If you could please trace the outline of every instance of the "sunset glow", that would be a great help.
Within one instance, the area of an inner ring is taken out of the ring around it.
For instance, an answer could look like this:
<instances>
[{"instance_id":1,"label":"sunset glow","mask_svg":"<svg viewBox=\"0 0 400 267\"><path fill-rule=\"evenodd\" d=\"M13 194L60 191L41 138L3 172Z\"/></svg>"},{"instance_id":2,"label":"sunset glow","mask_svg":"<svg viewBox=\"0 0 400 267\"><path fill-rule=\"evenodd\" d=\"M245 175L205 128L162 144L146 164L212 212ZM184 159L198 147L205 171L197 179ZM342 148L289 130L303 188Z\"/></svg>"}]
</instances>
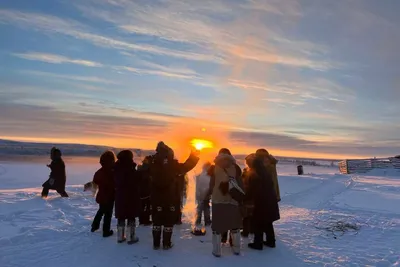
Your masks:
<instances>
[{"instance_id":1,"label":"sunset glow","mask_svg":"<svg viewBox=\"0 0 400 267\"><path fill-rule=\"evenodd\" d=\"M198 139L194 139L191 141L191 145L197 149L197 150L201 150L205 148L212 148L214 147L212 142L207 140Z\"/></svg>"}]
</instances>

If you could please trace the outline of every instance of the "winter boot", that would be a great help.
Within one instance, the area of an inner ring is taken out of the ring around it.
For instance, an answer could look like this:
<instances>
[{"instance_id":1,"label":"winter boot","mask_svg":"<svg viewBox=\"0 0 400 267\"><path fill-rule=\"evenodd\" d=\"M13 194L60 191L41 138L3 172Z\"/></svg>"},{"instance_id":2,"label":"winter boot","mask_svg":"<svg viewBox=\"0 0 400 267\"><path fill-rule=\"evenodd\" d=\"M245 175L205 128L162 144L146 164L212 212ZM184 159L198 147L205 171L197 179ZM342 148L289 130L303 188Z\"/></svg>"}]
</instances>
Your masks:
<instances>
[{"instance_id":1,"label":"winter boot","mask_svg":"<svg viewBox=\"0 0 400 267\"><path fill-rule=\"evenodd\" d=\"M138 242L139 240L137 236L135 234L135 226L131 224L129 224L126 229L126 240L128 244L134 244Z\"/></svg>"},{"instance_id":2,"label":"winter boot","mask_svg":"<svg viewBox=\"0 0 400 267\"><path fill-rule=\"evenodd\" d=\"M173 227L164 227L163 232L163 249L166 250L171 249L173 247L173 243L171 241L173 231Z\"/></svg>"},{"instance_id":3,"label":"winter boot","mask_svg":"<svg viewBox=\"0 0 400 267\"><path fill-rule=\"evenodd\" d=\"M117 241L118 243L122 243L126 241L125 234L125 226L122 226L118 225L117 228Z\"/></svg>"},{"instance_id":4,"label":"winter boot","mask_svg":"<svg viewBox=\"0 0 400 267\"><path fill-rule=\"evenodd\" d=\"M249 248L257 250L263 250L263 234L261 233L255 233L254 236L254 241L253 243L249 243L248 246Z\"/></svg>"},{"instance_id":5,"label":"winter boot","mask_svg":"<svg viewBox=\"0 0 400 267\"><path fill-rule=\"evenodd\" d=\"M268 247L273 248L277 247L276 246L276 244L275 240L266 240L268 241L264 241L263 244Z\"/></svg>"},{"instance_id":6,"label":"winter boot","mask_svg":"<svg viewBox=\"0 0 400 267\"><path fill-rule=\"evenodd\" d=\"M104 238L112 236L114 232L112 231L114 230L110 230L106 232L103 232L103 237L106 237Z\"/></svg>"},{"instance_id":7,"label":"winter boot","mask_svg":"<svg viewBox=\"0 0 400 267\"><path fill-rule=\"evenodd\" d=\"M221 234L217 233L218 232L213 232L212 237L213 250L212 253L215 257L221 257Z\"/></svg>"},{"instance_id":8,"label":"winter boot","mask_svg":"<svg viewBox=\"0 0 400 267\"><path fill-rule=\"evenodd\" d=\"M240 255L241 241L241 237L240 230L232 230L230 233L230 237L232 241L231 245L233 253L236 255Z\"/></svg>"},{"instance_id":9,"label":"winter boot","mask_svg":"<svg viewBox=\"0 0 400 267\"><path fill-rule=\"evenodd\" d=\"M161 226L154 226L153 224L152 236L153 234L153 247L156 251L157 250L160 248L161 238Z\"/></svg>"}]
</instances>

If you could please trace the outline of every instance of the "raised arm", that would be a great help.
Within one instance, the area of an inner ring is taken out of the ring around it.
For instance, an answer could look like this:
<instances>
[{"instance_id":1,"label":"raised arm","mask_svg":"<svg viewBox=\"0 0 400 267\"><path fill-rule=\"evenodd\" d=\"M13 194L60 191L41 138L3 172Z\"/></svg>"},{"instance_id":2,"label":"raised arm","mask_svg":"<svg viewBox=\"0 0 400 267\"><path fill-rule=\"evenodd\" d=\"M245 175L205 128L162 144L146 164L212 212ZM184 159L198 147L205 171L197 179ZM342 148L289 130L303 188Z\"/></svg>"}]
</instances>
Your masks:
<instances>
[{"instance_id":1,"label":"raised arm","mask_svg":"<svg viewBox=\"0 0 400 267\"><path fill-rule=\"evenodd\" d=\"M199 157L193 153L191 153L188 159L183 163L178 163L178 170L179 174L185 174L193 169L197 164L199 160Z\"/></svg>"}]
</instances>

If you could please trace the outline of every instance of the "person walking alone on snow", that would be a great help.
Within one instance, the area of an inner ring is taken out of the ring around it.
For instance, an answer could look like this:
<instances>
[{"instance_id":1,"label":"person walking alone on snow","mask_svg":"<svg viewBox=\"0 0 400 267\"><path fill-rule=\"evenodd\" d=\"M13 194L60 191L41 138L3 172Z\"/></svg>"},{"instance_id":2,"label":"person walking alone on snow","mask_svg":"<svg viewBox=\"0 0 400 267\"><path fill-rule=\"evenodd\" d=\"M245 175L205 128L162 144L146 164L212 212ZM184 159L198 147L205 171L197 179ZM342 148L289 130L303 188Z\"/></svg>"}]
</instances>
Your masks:
<instances>
[{"instance_id":1,"label":"person walking alone on snow","mask_svg":"<svg viewBox=\"0 0 400 267\"><path fill-rule=\"evenodd\" d=\"M176 204L176 188L178 175L183 175L193 169L199 160L198 152L192 152L188 159L183 163L179 163L174 157L173 150L162 142L159 142L156 149L156 152L150 165L151 185L152 217L153 221L153 249L159 249L161 244L161 232L162 236L163 249L169 249L173 246L171 239L173 231L173 227L176 222L177 215Z\"/></svg>"},{"instance_id":2,"label":"person walking alone on snow","mask_svg":"<svg viewBox=\"0 0 400 267\"><path fill-rule=\"evenodd\" d=\"M99 208L92 223L91 232L94 232L98 230L100 225L101 220L104 215L103 224L103 237L108 237L114 234L111 228L111 221L113 212L115 196L114 174L115 156L112 151L106 151L101 155L100 160L101 168L96 172L94 176L93 181L98 187L98 192L96 197L96 201L99 205Z\"/></svg>"},{"instance_id":3,"label":"person walking alone on snow","mask_svg":"<svg viewBox=\"0 0 400 267\"><path fill-rule=\"evenodd\" d=\"M41 194L42 198L47 198L50 189L55 190L63 197L69 197L65 190L66 180L66 175L65 164L62 158L62 154L60 150L54 147L51 150L51 161L50 165L47 165L51 170L49 178L46 182L42 184L43 189Z\"/></svg>"},{"instance_id":4,"label":"person walking alone on snow","mask_svg":"<svg viewBox=\"0 0 400 267\"><path fill-rule=\"evenodd\" d=\"M208 171L211 166L211 162L208 162L203 165L203 169L201 174L196 177L196 192L197 210L196 223L195 223L197 227L201 226L201 221L203 213L204 215L204 222L205 226L207 226L211 225L210 210L210 197L208 194L209 189L210 177L208 174Z\"/></svg>"},{"instance_id":5,"label":"person walking alone on snow","mask_svg":"<svg viewBox=\"0 0 400 267\"><path fill-rule=\"evenodd\" d=\"M115 216L118 221L117 231L118 239L118 243L121 243L125 241L129 244L137 243L139 240L135 233L136 228L135 221L136 217L139 217L141 209L139 188L140 180L140 176L136 170L136 164L133 160L133 153L128 150L123 150L118 155L114 170L114 175L116 191L115 204Z\"/></svg>"}]
</instances>

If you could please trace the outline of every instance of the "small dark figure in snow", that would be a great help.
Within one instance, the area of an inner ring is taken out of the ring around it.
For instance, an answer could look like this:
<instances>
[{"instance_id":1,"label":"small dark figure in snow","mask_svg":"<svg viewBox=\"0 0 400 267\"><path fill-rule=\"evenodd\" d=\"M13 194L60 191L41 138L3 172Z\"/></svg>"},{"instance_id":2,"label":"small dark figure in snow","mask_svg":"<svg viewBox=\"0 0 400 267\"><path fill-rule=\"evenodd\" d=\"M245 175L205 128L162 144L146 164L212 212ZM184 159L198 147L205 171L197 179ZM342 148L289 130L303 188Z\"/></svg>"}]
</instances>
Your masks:
<instances>
[{"instance_id":1,"label":"small dark figure in snow","mask_svg":"<svg viewBox=\"0 0 400 267\"><path fill-rule=\"evenodd\" d=\"M203 166L202 173L196 177L196 194L197 208L196 223L195 221L196 227L201 226L201 220L204 213L204 222L205 226L211 226L210 209L210 195L208 194L209 190L209 185L211 177L208 175L208 171L212 164L210 162L206 162Z\"/></svg>"},{"instance_id":2,"label":"small dark figure in snow","mask_svg":"<svg viewBox=\"0 0 400 267\"><path fill-rule=\"evenodd\" d=\"M151 212L151 205L150 188L151 180L150 176L149 165L152 159L152 156L146 156L143 161L141 166L140 164L138 167L138 171L140 174L141 179L140 186L141 209L141 212L139 218L139 224L142 225L147 226L152 224L152 221L150 220Z\"/></svg>"},{"instance_id":3,"label":"small dark figure in snow","mask_svg":"<svg viewBox=\"0 0 400 267\"><path fill-rule=\"evenodd\" d=\"M66 178L66 174L64 161L62 159L62 154L60 150L54 147L51 150L51 162L48 166L51 170L49 178L46 182L42 184L43 189L41 194L43 198L47 198L50 189L55 190L63 197L69 197L65 190Z\"/></svg>"},{"instance_id":4,"label":"small dark figure in snow","mask_svg":"<svg viewBox=\"0 0 400 267\"><path fill-rule=\"evenodd\" d=\"M192 153L185 163L180 163L174 158L172 149L167 146L163 142L159 142L156 149L156 152L150 165L151 185L152 217L153 221L153 245L154 249L159 249L161 241L161 232L163 236L163 249L170 249L173 245L171 241L173 227L176 222L177 215L176 208L176 188L178 175L182 175L188 172L194 168L199 160L197 151Z\"/></svg>"},{"instance_id":5,"label":"small dark figure in snow","mask_svg":"<svg viewBox=\"0 0 400 267\"><path fill-rule=\"evenodd\" d=\"M249 186L246 195L247 201L253 201L254 205L254 208L252 216L252 224L254 231L254 242L249 244L248 246L253 249L262 250L264 245L272 248L275 247L275 235L273 226L273 222L280 219L280 215L277 196L276 195L276 191L274 187L273 178L264 165L264 159L261 157L256 157L252 163L250 176L249 177ZM265 233L267 237L267 241L263 243L263 233Z\"/></svg>"},{"instance_id":6,"label":"small dark figure in snow","mask_svg":"<svg viewBox=\"0 0 400 267\"><path fill-rule=\"evenodd\" d=\"M111 221L113 212L115 196L114 174L115 156L112 151L106 151L101 155L100 159L100 163L102 167L96 172L94 176L93 181L98 187L98 192L96 197L96 201L99 205L99 208L93 221L92 225L91 232L94 232L99 229L100 223L104 215L103 224L103 237L110 237L113 233L111 229Z\"/></svg>"},{"instance_id":7,"label":"small dark figure in snow","mask_svg":"<svg viewBox=\"0 0 400 267\"><path fill-rule=\"evenodd\" d=\"M140 214L141 209L139 188L140 184L140 176L136 169L136 164L133 159L133 153L128 150L122 150L117 156L117 161L114 168L114 178L116 190L115 203L115 215L118 221L117 232L118 237L117 239L119 244L125 241L129 244L137 243L139 240L135 233L136 224L135 220Z\"/></svg>"}]
</instances>

